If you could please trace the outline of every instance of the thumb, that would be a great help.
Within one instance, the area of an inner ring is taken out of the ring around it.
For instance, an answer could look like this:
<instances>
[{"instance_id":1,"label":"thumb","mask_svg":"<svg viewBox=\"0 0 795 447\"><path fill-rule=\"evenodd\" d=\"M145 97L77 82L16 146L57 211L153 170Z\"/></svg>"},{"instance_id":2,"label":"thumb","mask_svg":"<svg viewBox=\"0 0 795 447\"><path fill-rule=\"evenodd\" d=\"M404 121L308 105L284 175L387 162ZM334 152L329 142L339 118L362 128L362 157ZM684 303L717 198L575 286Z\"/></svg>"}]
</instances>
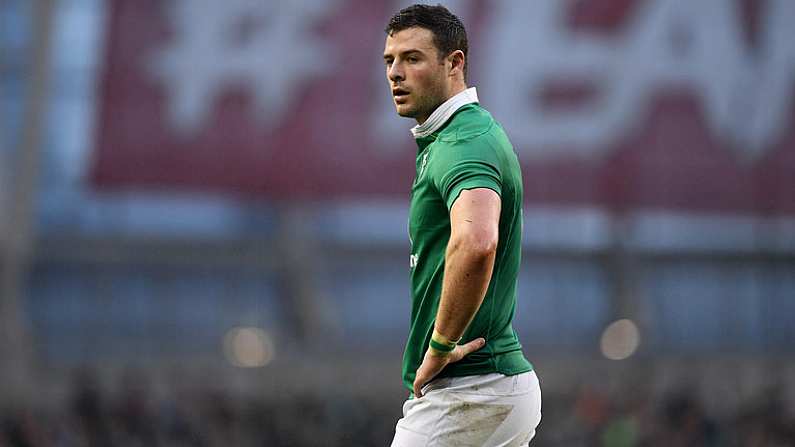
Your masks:
<instances>
[{"instance_id":1,"label":"thumb","mask_svg":"<svg viewBox=\"0 0 795 447\"><path fill-rule=\"evenodd\" d=\"M485 339L481 337L471 341L463 345L459 345L456 354L461 355L455 360L457 361L470 354L484 347L486 343Z\"/></svg>"}]
</instances>

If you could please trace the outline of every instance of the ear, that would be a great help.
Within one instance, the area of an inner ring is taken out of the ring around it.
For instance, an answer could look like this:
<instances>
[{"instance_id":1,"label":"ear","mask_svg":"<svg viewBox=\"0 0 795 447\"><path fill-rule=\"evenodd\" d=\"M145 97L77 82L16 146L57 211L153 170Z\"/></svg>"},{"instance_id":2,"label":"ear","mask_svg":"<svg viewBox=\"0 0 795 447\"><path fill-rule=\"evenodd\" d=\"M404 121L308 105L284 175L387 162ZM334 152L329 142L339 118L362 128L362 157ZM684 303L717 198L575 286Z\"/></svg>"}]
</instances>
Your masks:
<instances>
[{"instance_id":1,"label":"ear","mask_svg":"<svg viewBox=\"0 0 795 447\"><path fill-rule=\"evenodd\" d=\"M458 75L459 73L463 76L466 62L465 57L463 51L459 50L454 50L447 58L448 62L451 64L450 67L449 75L452 76Z\"/></svg>"}]
</instances>

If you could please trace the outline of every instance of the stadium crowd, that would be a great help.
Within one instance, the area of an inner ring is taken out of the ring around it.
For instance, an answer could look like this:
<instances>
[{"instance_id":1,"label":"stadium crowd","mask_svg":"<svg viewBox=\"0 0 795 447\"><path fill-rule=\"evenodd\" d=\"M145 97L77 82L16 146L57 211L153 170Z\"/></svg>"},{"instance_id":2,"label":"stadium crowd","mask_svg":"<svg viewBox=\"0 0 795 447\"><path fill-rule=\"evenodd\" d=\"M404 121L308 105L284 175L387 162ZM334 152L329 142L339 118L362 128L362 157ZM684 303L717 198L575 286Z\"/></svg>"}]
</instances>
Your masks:
<instances>
[{"instance_id":1,"label":"stadium crowd","mask_svg":"<svg viewBox=\"0 0 795 447\"><path fill-rule=\"evenodd\" d=\"M84 371L75 376L63 405L5 407L1 416L0 447L148 446L388 446L401 405L376 393L330 391L323 395L308 392L290 395L242 397L221 388L171 392L156 398L153 387L139 374L128 373L112 390L101 387L93 374ZM718 418L707 413L694 392L675 392L653 399L629 386L609 396L587 385L570 394L544 395L544 419L534 443L540 446L588 446L621 447L661 446L780 447L795 445L795 419L779 391L771 388L730 415Z\"/></svg>"}]
</instances>

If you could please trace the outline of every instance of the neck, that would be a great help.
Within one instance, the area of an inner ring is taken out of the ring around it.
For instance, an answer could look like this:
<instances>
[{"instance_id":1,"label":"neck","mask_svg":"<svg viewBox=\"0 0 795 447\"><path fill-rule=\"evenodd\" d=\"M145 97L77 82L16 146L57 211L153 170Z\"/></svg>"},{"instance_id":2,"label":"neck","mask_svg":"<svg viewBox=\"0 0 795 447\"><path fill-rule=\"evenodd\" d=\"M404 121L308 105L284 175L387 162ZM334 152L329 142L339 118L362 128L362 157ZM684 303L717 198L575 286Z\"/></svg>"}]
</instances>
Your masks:
<instances>
[{"instance_id":1,"label":"neck","mask_svg":"<svg viewBox=\"0 0 795 447\"><path fill-rule=\"evenodd\" d=\"M450 93L447 98L448 99L464 91L468 88L466 84L463 82L459 82L455 83L450 92Z\"/></svg>"},{"instance_id":2,"label":"neck","mask_svg":"<svg viewBox=\"0 0 795 447\"><path fill-rule=\"evenodd\" d=\"M439 106L454 96L464 91L468 88L464 82L456 82L448 93L434 108L431 112L426 115L416 117L417 125L422 125Z\"/></svg>"},{"instance_id":3,"label":"neck","mask_svg":"<svg viewBox=\"0 0 795 447\"><path fill-rule=\"evenodd\" d=\"M412 128L411 132L415 138L423 138L430 135L437 130L460 108L471 103L477 103L478 99L475 87L458 92L449 98L444 102L435 108L435 110L424 120L419 124Z\"/></svg>"}]
</instances>

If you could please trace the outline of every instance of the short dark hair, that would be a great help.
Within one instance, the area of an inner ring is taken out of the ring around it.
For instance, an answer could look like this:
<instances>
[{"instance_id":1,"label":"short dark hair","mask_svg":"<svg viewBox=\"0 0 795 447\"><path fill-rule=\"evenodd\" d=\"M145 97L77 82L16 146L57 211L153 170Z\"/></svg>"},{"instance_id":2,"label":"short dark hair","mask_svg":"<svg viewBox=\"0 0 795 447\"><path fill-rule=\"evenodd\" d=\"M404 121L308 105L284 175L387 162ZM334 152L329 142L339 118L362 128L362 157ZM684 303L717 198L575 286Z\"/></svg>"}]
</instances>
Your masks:
<instances>
[{"instance_id":1,"label":"short dark hair","mask_svg":"<svg viewBox=\"0 0 795 447\"><path fill-rule=\"evenodd\" d=\"M435 6L422 4L416 4L401 10L391 18L385 30L388 35L413 27L427 28L433 35L433 41L439 53L440 58L444 58L456 50L461 50L465 57L465 64L464 68L465 76L468 66L468 42L465 28L460 19L441 4Z\"/></svg>"}]
</instances>

